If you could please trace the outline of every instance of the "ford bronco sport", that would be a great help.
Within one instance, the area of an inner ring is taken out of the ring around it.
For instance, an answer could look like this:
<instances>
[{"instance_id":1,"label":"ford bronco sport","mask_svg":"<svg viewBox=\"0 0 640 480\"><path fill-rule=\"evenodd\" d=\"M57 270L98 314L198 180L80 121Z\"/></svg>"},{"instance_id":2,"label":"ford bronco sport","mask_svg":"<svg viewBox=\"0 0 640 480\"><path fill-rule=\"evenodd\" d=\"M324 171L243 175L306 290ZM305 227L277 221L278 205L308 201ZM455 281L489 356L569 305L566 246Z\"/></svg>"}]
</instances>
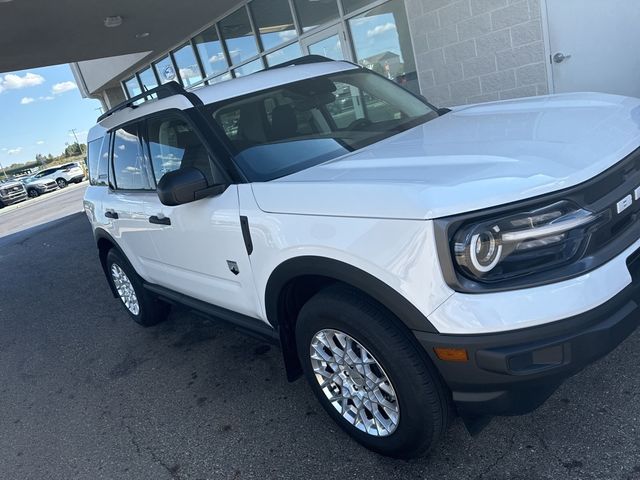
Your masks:
<instances>
[{"instance_id":1,"label":"ford bronco sport","mask_svg":"<svg viewBox=\"0 0 640 480\"><path fill-rule=\"evenodd\" d=\"M578 93L498 102L440 110L377 74L350 63L307 57L278 68L188 92L171 82L134 98L102 116L89 135L90 184L83 204L93 227L101 263L113 293L139 325L153 325L166 317L170 304L179 303L280 343L289 380L304 374L325 411L347 432L369 449L395 457L412 457L426 452L443 434L453 414L460 415L471 429L480 428L485 417L526 413L541 405L564 380L615 347L637 327L640 277L640 100L603 94Z\"/></svg>"}]
</instances>

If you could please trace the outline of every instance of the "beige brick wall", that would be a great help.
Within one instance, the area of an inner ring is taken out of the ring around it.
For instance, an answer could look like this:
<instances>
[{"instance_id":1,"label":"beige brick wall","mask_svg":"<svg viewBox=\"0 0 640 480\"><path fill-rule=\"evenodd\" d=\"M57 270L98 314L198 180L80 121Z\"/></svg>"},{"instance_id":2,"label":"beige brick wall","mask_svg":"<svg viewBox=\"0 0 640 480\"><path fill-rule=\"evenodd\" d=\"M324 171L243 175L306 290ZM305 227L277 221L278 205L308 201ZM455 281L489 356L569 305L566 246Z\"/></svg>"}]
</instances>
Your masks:
<instances>
[{"instance_id":1,"label":"beige brick wall","mask_svg":"<svg viewBox=\"0 0 640 480\"><path fill-rule=\"evenodd\" d=\"M542 35L541 9L539 0L405 0L417 64L418 75L422 93L433 103L439 106L447 106L539 95L548 93L547 66Z\"/></svg>"}]
</instances>

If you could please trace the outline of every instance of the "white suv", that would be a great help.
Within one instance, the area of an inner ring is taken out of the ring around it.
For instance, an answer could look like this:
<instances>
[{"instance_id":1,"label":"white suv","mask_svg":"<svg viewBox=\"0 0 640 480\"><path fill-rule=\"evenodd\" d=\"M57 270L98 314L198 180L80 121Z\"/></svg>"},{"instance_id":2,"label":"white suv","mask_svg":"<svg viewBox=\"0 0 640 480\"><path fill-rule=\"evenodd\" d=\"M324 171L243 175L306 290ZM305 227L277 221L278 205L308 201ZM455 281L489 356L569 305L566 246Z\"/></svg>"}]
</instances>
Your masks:
<instances>
[{"instance_id":1,"label":"white suv","mask_svg":"<svg viewBox=\"0 0 640 480\"><path fill-rule=\"evenodd\" d=\"M55 180L59 188L65 188L70 183L79 183L84 180L85 174L81 166L75 162L65 164L43 170L32 176L31 178L47 180Z\"/></svg>"},{"instance_id":2,"label":"white suv","mask_svg":"<svg viewBox=\"0 0 640 480\"><path fill-rule=\"evenodd\" d=\"M602 94L567 94L439 110L385 78L351 63L305 58L288 65L187 93L173 83L143 94L159 98L139 105L139 96L105 114L89 134L90 185L84 203L95 234L100 260L113 292L136 322L150 326L166 317L169 304L180 303L280 344L289 380L304 374L327 413L361 444L385 455L408 457L423 454L442 436L453 414L459 414L473 432L492 416L529 412L544 402L565 379L611 350L636 328L639 319L640 249L640 157L639 100ZM350 91L349 103L335 93Z\"/></svg>"}]
</instances>

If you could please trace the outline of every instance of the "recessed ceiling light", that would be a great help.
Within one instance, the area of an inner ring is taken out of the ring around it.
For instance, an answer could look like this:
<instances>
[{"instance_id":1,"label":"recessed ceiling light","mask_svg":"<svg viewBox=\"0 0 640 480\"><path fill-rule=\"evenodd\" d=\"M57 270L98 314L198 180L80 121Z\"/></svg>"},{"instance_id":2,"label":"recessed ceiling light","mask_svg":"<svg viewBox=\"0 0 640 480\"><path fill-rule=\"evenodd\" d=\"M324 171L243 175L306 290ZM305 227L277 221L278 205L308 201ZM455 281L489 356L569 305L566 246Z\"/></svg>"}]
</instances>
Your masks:
<instances>
[{"instance_id":1,"label":"recessed ceiling light","mask_svg":"<svg viewBox=\"0 0 640 480\"><path fill-rule=\"evenodd\" d=\"M148 32L143 32L135 35L136 38L139 39L148 37L151 34Z\"/></svg>"},{"instance_id":2,"label":"recessed ceiling light","mask_svg":"<svg viewBox=\"0 0 640 480\"><path fill-rule=\"evenodd\" d=\"M110 28L117 27L121 25L123 21L122 17L118 15L119 16L111 16L107 17L104 19L104 23L105 27Z\"/></svg>"}]
</instances>

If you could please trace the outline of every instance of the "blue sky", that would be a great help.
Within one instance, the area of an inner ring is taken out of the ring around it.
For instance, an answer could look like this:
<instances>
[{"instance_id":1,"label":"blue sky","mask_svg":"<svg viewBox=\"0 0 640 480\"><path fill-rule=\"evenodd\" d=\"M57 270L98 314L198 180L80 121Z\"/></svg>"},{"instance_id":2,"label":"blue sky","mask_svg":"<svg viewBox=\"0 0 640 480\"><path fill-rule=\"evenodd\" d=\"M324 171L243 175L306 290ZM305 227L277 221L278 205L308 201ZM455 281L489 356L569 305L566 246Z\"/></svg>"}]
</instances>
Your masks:
<instances>
[{"instance_id":1,"label":"blue sky","mask_svg":"<svg viewBox=\"0 0 640 480\"><path fill-rule=\"evenodd\" d=\"M17 72L0 73L0 164L6 167L14 163L24 163L35 159L36 153L58 155L65 149L65 144L75 142L69 130L76 129L80 142L85 142L87 130L94 124L99 112L100 103L94 99L82 99L69 66L60 65Z\"/></svg>"}]
</instances>

